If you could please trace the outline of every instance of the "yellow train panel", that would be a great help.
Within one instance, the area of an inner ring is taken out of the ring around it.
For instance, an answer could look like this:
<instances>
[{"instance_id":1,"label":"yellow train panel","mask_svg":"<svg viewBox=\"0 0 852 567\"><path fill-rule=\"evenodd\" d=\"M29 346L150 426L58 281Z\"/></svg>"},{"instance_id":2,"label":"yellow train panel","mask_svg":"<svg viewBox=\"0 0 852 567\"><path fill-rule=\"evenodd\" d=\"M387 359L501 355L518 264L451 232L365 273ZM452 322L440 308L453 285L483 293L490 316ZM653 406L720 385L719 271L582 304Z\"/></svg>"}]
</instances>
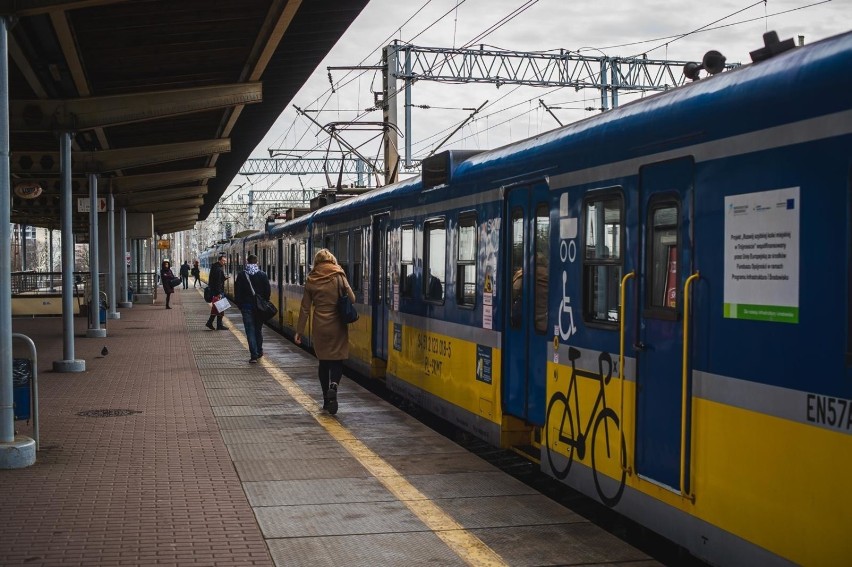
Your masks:
<instances>
[{"instance_id":1,"label":"yellow train panel","mask_svg":"<svg viewBox=\"0 0 852 567\"><path fill-rule=\"evenodd\" d=\"M477 344L454 337L444 335L409 326L402 325L400 346L389 351L388 372L426 392L499 426L502 420L500 393L500 350L493 349L491 360L492 364L490 383L477 376ZM392 324L389 329L388 344L394 345Z\"/></svg>"},{"instance_id":2,"label":"yellow train panel","mask_svg":"<svg viewBox=\"0 0 852 567\"><path fill-rule=\"evenodd\" d=\"M852 540L849 536L849 528L852 524L852 509L847 506L852 492L846 472L852 465L852 439L849 435L704 400L696 399L695 403L694 466L696 485L695 513L712 524L721 526L745 539L801 564L820 565L836 565L848 562L852 554Z\"/></svg>"}]
</instances>

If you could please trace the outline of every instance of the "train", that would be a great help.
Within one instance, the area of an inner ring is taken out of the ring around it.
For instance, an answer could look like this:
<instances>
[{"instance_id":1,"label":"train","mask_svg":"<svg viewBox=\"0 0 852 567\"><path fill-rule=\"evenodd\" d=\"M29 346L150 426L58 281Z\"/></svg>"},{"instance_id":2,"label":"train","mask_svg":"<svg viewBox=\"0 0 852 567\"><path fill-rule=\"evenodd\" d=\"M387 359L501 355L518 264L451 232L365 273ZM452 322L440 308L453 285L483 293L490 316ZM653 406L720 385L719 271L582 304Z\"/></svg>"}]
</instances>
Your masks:
<instances>
[{"instance_id":1,"label":"train","mask_svg":"<svg viewBox=\"0 0 852 567\"><path fill-rule=\"evenodd\" d=\"M852 468L852 70L852 32L803 46L769 40L753 54L755 62L659 93L529 139L487 151L445 151L422 160L422 175L342 200L207 250L201 261L205 268L223 252L233 273L251 252L270 276L279 313L269 324L288 337L294 335L305 280L316 249L327 248L336 255L356 294L360 319L350 327L350 367L494 446L512 448L540 464L542 471L716 565L844 564L852 560L852 489L844 472Z\"/></svg>"}]
</instances>

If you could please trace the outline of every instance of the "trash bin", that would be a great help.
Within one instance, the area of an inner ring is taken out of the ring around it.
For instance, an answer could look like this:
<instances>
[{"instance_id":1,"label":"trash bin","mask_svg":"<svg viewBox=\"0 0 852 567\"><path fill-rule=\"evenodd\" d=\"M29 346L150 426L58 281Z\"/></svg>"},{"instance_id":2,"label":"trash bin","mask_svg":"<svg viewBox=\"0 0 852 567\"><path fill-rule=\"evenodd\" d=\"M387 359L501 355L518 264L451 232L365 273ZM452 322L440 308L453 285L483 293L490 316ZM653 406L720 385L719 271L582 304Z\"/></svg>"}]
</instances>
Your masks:
<instances>
[{"instance_id":1,"label":"trash bin","mask_svg":"<svg viewBox=\"0 0 852 567\"><path fill-rule=\"evenodd\" d=\"M31 384L33 368L32 360L21 358L13 358L13 392L14 420L29 420L31 413Z\"/></svg>"}]
</instances>

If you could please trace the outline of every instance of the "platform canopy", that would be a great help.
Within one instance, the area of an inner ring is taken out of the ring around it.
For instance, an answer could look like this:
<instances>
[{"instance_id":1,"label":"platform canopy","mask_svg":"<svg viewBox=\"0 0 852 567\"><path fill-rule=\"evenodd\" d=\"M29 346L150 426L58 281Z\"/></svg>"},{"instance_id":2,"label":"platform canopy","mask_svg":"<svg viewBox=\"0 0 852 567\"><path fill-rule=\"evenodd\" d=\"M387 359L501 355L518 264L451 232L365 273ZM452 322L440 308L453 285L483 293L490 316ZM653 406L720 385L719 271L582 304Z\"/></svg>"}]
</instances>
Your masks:
<instances>
[{"instance_id":1,"label":"platform canopy","mask_svg":"<svg viewBox=\"0 0 852 567\"><path fill-rule=\"evenodd\" d=\"M10 222L59 229L60 217L60 132L73 132L72 160L74 200L88 196L88 173L99 174L99 196L113 192L117 207L124 206L130 212L152 212L156 232L163 234L192 228L197 220L204 220L256 146L318 65L369 0L0 0L0 14L9 17L9 88L12 207ZM89 214L74 212L74 232L87 231Z\"/></svg>"}]
</instances>

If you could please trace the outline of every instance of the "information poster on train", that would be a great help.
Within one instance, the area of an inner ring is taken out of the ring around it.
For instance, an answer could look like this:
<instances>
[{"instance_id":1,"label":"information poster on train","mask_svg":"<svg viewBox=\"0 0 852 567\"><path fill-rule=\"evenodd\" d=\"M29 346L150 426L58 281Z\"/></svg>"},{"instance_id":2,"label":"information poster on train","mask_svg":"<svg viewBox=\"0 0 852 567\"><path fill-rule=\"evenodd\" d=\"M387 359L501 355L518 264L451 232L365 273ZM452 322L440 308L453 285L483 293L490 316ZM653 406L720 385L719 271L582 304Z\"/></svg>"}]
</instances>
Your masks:
<instances>
[{"instance_id":1,"label":"information poster on train","mask_svg":"<svg viewBox=\"0 0 852 567\"><path fill-rule=\"evenodd\" d=\"M725 197L724 317L788 323L799 323L799 309L800 189L790 188Z\"/></svg>"}]
</instances>

